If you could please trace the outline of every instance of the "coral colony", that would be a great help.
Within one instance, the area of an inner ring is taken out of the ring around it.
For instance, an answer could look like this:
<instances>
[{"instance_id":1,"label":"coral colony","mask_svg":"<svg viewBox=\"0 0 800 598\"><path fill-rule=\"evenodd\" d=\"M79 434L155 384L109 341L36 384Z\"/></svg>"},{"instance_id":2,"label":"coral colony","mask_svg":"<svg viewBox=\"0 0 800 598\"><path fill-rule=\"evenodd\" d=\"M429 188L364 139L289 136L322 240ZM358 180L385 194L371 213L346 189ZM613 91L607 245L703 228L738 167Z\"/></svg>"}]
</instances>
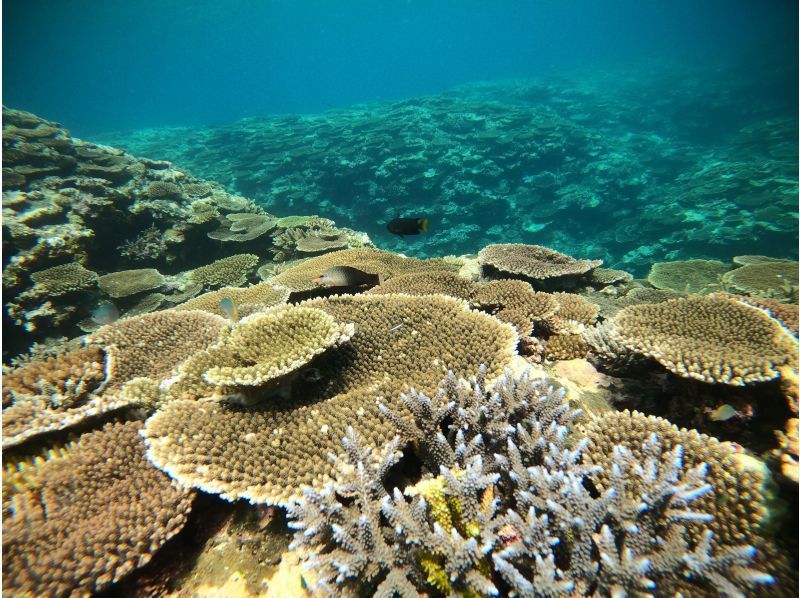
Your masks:
<instances>
[{"instance_id":1,"label":"coral colony","mask_svg":"<svg viewBox=\"0 0 800 598\"><path fill-rule=\"evenodd\" d=\"M333 116L246 121L230 130L268 139L286 159L261 154L262 169L219 159L211 142L193 157L214 179L258 186L253 177L272 177L271 204L258 203L172 165L73 138L59 125L18 110L3 110L4 371L3 382L3 585L13 595L84 595L107 590L154 596L180 590L241 594L418 596L792 596L798 592L793 524L798 484L798 354L797 261L777 257L729 254L725 259L702 259L674 250L672 260L657 263L632 249L635 224L619 214L614 238L563 253L565 235L588 236L587 223L571 226L573 210L600 210L609 192L632 198L650 164L631 163L630 147L598 160L606 148L571 115L503 106L496 89L475 87L460 100L447 95L338 116L339 173L344 178L380 158L375 186L357 187L355 199L377 202L438 186L448 196L477 194L473 174L508 179L492 191L522 202L530 195L550 197L551 210L518 225L542 231L537 244L525 243L501 227L471 253L451 241L473 224L412 215L418 235L387 236L389 250L429 244L414 257L378 248L369 235L303 211L323 203L322 146L286 145ZM686 177L672 182L674 194L714 195L723 183L738 190L752 181L756 164L729 150L709 173L686 151ZM760 218L764 194L783 197L783 164L760 162L751 208ZM420 110L431 116L408 134L424 140L396 139L392 129ZM684 243L680 226L667 222L660 255ZM646 226L660 226L669 206L655 202ZM307 188L282 167L302 158ZM751 131L740 131L736 147L758 152ZM591 187L578 173L606 176L607 184ZM733 228L732 207L721 202L721 222ZM274 215L263 206L280 204L301 213ZM516 97L553 91L517 87ZM473 153L449 151L472 138ZM363 149L349 143L366 125ZM558 160L579 146L578 161ZM786 123L769 124L779 139Z\"/></svg>"}]
</instances>

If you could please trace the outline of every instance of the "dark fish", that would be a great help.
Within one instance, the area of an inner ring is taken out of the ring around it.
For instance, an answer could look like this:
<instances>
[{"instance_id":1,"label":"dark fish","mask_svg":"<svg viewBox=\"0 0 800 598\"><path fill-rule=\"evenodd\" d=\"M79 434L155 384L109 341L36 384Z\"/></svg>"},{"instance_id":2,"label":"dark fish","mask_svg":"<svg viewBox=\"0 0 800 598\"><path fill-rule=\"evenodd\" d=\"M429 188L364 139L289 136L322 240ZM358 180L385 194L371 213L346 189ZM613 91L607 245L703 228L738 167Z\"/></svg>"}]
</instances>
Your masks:
<instances>
[{"instance_id":1,"label":"dark fish","mask_svg":"<svg viewBox=\"0 0 800 598\"><path fill-rule=\"evenodd\" d=\"M328 287L371 285L381 285L383 276L380 274L372 274L347 266L336 266L328 269L321 275L312 280L321 286Z\"/></svg>"},{"instance_id":2,"label":"dark fish","mask_svg":"<svg viewBox=\"0 0 800 598\"><path fill-rule=\"evenodd\" d=\"M112 303L104 303L97 307L91 314L91 319L96 323L100 325L105 325L113 323L119 318L120 314L118 308Z\"/></svg>"},{"instance_id":3,"label":"dark fish","mask_svg":"<svg viewBox=\"0 0 800 598\"><path fill-rule=\"evenodd\" d=\"M400 236L411 235L415 235L421 232L428 232L429 225L429 221L427 217L422 218L396 218L387 223L387 229L391 232Z\"/></svg>"}]
</instances>

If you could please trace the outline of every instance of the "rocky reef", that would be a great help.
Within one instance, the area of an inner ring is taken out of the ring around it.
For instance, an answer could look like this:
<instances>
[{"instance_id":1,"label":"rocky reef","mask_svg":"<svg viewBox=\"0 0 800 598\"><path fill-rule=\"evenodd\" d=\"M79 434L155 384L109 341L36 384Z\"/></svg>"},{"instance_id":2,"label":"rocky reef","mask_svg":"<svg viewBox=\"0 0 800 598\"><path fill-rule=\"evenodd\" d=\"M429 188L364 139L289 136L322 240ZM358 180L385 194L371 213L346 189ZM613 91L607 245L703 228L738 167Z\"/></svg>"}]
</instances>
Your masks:
<instances>
[{"instance_id":1,"label":"rocky reef","mask_svg":"<svg viewBox=\"0 0 800 598\"><path fill-rule=\"evenodd\" d=\"M171 592L213 596L358 595L656 595L793 596L797 594L798 414L797 261L751 254L653 263L646 279L603 265L603 254L563 252L541 245L506 242L485 245L473 256L410 257L372 247L366 236L315 216L274 216L252 202L176 168L70 138L62 127L7 109L3 141L13 150L4 166L5 324L12 333L3 378L3 589L21 595L165 595ZM323 276L341 268L364 275L323 285ZM120 317L94 308L111 303Z\"/></svg>"},{"instance_id":2,"label":"rocky reef","mask_svg":"<svg viewBox=\"0 0 800 598\"><path fill-rule=\"evenodd\" d=\"M372 104L322 114L252 118L219 128L151 129L103 138L138 155L169 159L258 202L266 209L318 213L367 233L383 248L422 257L470 253L489 243L533 243L574 254L602 258L608 266L644 276L651 262L703 258L727 260L734 255L754 253L797 259L797 120L794 106L782 106L776 93L754 107L752 97L760 97L757 80L735 73L684 68L651 73L588 73L582 77L476 84L438 95L391 103ZM422 240L398 239L387 233L384 223L399 216L428 215L431 233Z\"/></svg>"}]
</instances>

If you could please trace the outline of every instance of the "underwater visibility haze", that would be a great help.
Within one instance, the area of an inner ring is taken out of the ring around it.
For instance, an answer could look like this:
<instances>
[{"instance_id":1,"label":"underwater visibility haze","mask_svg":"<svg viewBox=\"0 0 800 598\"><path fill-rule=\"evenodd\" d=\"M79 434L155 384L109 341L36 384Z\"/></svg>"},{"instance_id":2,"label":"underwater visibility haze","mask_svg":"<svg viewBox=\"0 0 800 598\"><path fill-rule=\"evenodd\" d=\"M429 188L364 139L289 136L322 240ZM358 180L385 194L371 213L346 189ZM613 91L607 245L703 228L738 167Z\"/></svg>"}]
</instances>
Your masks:
<instances>
[{"instance_id":1,"label":"underwater visibility haze","mask_svg":"<svg viewBox=\"0 0 800 598\"><path fill-rule=\"evenodd\" d=\"M2 583L9 595L245 596L361 595L570 596L647 595L796 596L798 592L798 106L798 4L788 0L561 1L171 0L8 0L3 3L3 477Z\"/></svg>"}]
</instances>

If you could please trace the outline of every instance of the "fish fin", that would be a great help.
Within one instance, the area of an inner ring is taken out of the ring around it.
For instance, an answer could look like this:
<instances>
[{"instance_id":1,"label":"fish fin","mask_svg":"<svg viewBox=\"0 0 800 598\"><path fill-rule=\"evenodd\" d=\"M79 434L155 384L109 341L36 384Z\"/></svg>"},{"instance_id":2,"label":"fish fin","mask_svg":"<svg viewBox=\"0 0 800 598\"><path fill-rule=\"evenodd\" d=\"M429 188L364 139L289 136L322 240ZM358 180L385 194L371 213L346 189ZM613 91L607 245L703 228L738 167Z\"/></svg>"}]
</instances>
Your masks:
<instances>
[{"instance_id":1,"label":"fish fin","mask_svg":"<svg viewBox=\"0 0 800 598\"><path fill-rule=\"evenodd\" d=\"M422 232L426 232L427 233L429 229L429 220L428 218L424 218L419 221L420 229Z\"/></svg>"}]
</instances>

